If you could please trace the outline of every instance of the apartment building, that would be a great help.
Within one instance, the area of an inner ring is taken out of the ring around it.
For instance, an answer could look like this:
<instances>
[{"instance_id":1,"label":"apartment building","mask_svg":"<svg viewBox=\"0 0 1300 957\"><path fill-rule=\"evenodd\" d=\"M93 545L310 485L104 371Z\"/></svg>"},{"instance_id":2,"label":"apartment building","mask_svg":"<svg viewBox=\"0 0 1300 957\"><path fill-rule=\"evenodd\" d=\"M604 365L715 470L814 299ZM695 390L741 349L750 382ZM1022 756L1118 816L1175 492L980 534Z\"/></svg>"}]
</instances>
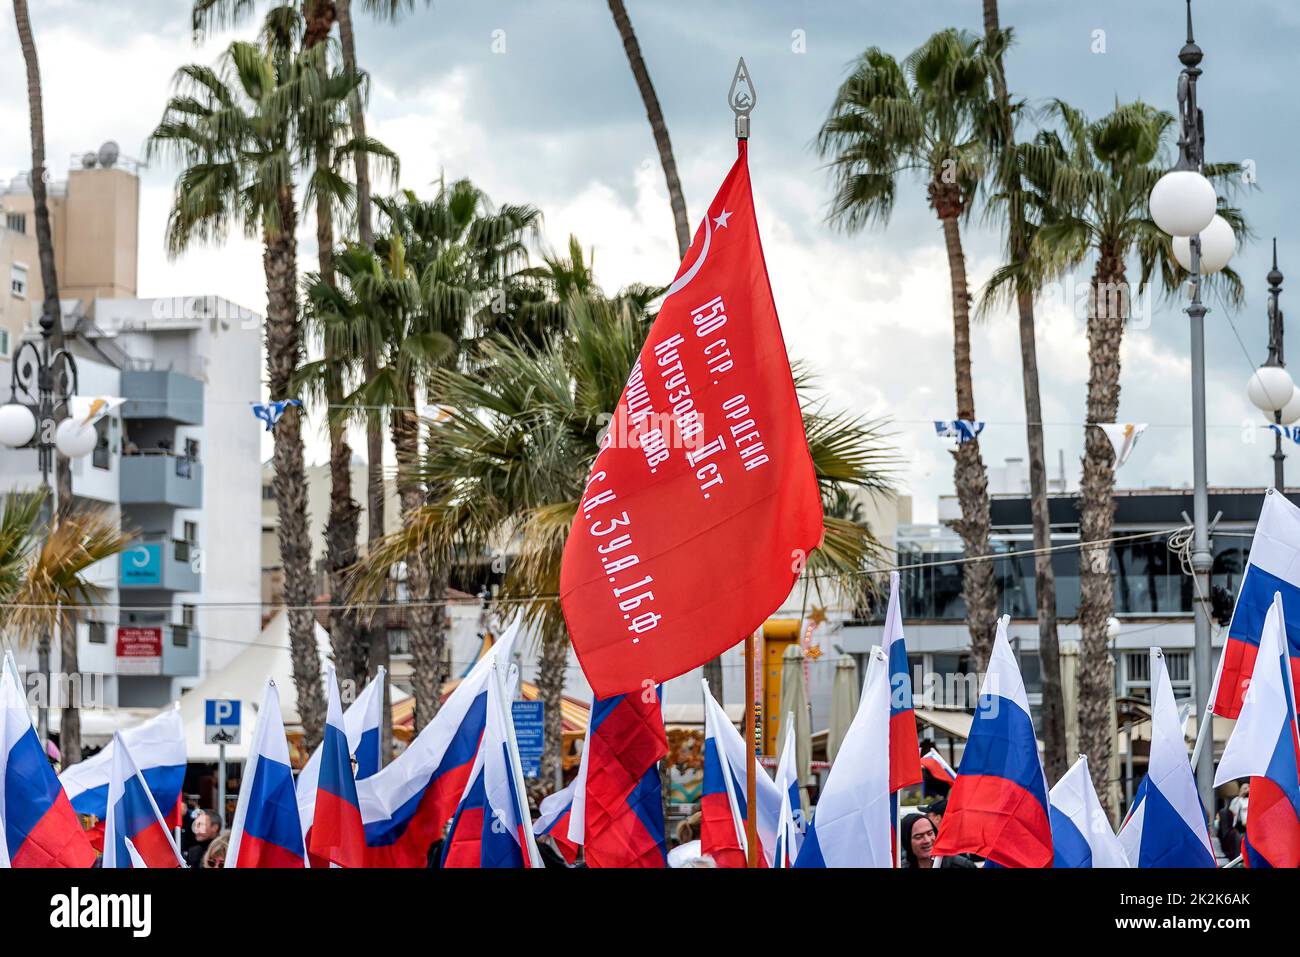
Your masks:
<instances>
[{"instance_id":1,"label":"apartment building","mask_svg":"<svg viewBox=\"0 0 1300 957\"><path fill-rule=\"evenodd\" d=\"M79 394L123 396L125 403L98 423L99 444L91 455L72 462L73 493L79 505L108 507L135 536L127 552L92 569L89 576L102 590L103 602L78 620L78 664L82 674L103 674L104 704L125 708L165 705L209 669L220 667L260 633L259 533L260 428L249 407L260 398L262 320L258 315L216 296L141 299L136 296L139 185L134 166L106 146L81 158L64 182L51 184L51 216L66 346L77 364ZM7 358L23 337L35 338L42 295L28 180L20 173L0 195L6 227L0 234L0 267L11 281L0 297L0 354L0 383L13 374ZM0 449L0 492L40 485L36 448ZM20 663L35 666L35 649L20 646ZM56 647L52 667L61 668Z\"/></svg>"},{"instance_id":2,"label":"apartment building","mask_svg":"<svg viewBox=\"0 0 1300 957\"><path fill-rule=\"evenodd\" d=\"M140 188L137 161L120 155L117 145L111 141L72 160L67 178L47 183L47 198L61 299L89 301L99 298L127 298L135 296L138 261ZM0 359L9 357L43 299L44 291L37 252L35 216L29 173L24 170L0 187L0 308Z\"/></svg>"}]
</instances>

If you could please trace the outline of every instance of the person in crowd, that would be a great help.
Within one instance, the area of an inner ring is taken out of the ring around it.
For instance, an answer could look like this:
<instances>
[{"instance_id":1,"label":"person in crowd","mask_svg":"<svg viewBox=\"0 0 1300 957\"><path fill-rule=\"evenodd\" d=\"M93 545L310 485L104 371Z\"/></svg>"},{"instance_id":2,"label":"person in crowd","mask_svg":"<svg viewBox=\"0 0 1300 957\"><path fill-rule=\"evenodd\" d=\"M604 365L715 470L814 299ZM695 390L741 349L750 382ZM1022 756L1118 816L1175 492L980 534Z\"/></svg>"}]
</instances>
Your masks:
<instances>
[{"instance_id":1,"label":"person in crowd","mask_svg":"<svg viewBox=\"0 0 1300 957\"><path fill-rule=\"evenodd\" d=\"M202 868L224 868L228 851L230 838L229 832L222 832L207 843L206 849L200 856L198 866Z\"/></svg>"},{"instance_id":2,"label":"person in crowd","mask_svg":"<svg viewBox=\"0 0 1300 957\"><path fill-rule=\"evenodd\" d=\"M904 857L901 866L911 868L931 868L935 866L932 850L938 831L926 813L913 813L906 816L901 823L901 832ZM937 866L941 868L972 868L976 866L965 854L939 858Z\"/></svg>"},{"instance_id":3,"label":"person in crowd","mask_svg":"<svg viewBox=\"0 0 1300 957\"><path fill-rule=\"evenodd\" d=\"M181 838L180 849L183 855L195 842L192 829L193 820L201 809L199 796L195 794L186 794L184 798L184 807L181 820Z\"/></svg>"},{"instance_id":4,"label":"person in crowd","mask_svg":"<svg viewBox=\"0 0 1300 957\"><path fill-rule=\"evenodd\" d=\"M184 858L189 866L193 868L201 866L205 854L213 842L222 833L222 823L216 812L209 809L203 809L196 814L191 824L194 842L184 853Z\"/></svg>"},{"instance_id":5,"label":"person in crowd","mask_svg":"<svg viewBox=\"0 0 1300 957\"><path fill-rule=\"evenodd\" d=\"M1241 784L1238 794L1231 799L1229 807L1234 817L1234 826L1239 834L1245 834L1247 829L1248 804L1249 800L1250 786L1248 781Z\"/></svg>"},{"instance_id":6,"label":"person in crowd","mask_svg":"<svg viewBox=\"0 0 1300 957\"><path fill-rule=\"evenodd\" d=\"M1227 860L1231 861L1240 856L1241 848L1241 837L1235 827L1234 815L1227 801L1221 803L1216 818L1216 832L1222 852Z\"/></svg>"},{"instance_id":7,"label":"person in crowd","mask_svg":"<svg viewBox=\"0 0 1300 957\"><path fill-rule=\"evenodd\" d=\"M667 853L667 864L671 868L701 865L687 863L700 858L700 831L701 813L697 811L689 817L679 823L676 829L676 845Z\"/></svg>"},{"instance_id":8,"label":"person in crowd","mask_svg":"<svg viewBox=\"0 0 1300 957\"><path fill-rule=\"evenodd\" d=\"M921 811L926 814L937 834L942 822L943 816L946 811L946 796L920 808Z\"/></svg>"}]
</instances>

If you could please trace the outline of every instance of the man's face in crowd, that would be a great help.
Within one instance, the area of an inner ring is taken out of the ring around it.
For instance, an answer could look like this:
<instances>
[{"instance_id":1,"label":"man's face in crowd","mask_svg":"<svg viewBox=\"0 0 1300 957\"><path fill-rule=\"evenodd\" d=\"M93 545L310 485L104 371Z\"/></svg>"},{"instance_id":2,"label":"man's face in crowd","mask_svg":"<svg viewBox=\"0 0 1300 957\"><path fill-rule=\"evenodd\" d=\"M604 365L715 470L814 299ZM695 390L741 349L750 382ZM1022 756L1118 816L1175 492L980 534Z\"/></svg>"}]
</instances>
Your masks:
<instances>
[{"instance_id":1,"label":"man's face in crowd","mask_svg":"<svg viewBox=\"0 0 1300 957\"><path fill-rule=\"evenodd\" d=\"M210 814L203 812L195 817L192 824L192 830L196 839L200 841L211 840L218 835L219 829L215 821Z\"/></svg>"}]
</instances>

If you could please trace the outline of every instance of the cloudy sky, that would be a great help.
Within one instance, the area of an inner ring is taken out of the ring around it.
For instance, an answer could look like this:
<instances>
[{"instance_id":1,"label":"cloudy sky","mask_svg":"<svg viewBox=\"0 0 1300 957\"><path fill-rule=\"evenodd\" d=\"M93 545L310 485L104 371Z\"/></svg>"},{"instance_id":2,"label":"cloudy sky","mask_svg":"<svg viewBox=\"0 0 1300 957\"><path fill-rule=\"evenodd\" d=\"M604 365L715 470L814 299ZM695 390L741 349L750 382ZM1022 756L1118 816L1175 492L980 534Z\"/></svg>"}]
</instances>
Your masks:
<instances>
[{"instance_id":1,"label":"cloudy sky","mask_svg":"<svg viewBox=\"0 0 1300 957\"><path fill-rule=\"evenodd\" d=\"M902 57L938 28L981 29L979 0L715 3L627 1L666 116L693 226L735 155L731 116L724 99L737 56L745 55L758 92L751 145L751 166L768 264L790 353L813 367L830 404L892 419L903 458L899 486L914 496L918 520L933 520L937 496L951 490L951 461L930 422L952 414L951 313L942 237L919 182L904 182L891 223L847 236L827 226L828 175L810 145L848 63L870 45ZM597 275L610 292L631 281L666 283L677 268L672 220L651 134L607 5L597 0L442 2L418 7L396 26L357 15L359 59L371 71L370 132L401 154L401 185L427 194L438 177L471 177L498 202L530 202L544 211L547 244L561 248L572 233L594 252ZM1283 271L1300 273L1300 237L1282 227L1298 194L1289 166L1297 144L1282 83L1292 70L1300 8L1284 0L1247 0L1233 5L1200 3L1197 37L1206 53L1200 91L1211 160L1253 160L1258 185L1240 201L1257 237L1233 262L1247 282L1247 304L1234 312L1215 304L1208 318L1210 480L1217 484L1262 485L1271 479L1270 441L1244 394L1250 370L1266 356L1265 300L1268 238L1278 234ZM71 159L111 138L136 157L162 110L178 65L214 61L231 38L254 34L254 21L196 46L189 30L188 0L134 0L126 5L76 0L37 0L31 4L45 87L47 154L58 177ZM1088 4L1002 0L1002 20L1017 32L1007 71L1014 92L1036 104L1059 96L1094 116L1137 97L1173 111L1184 19L1180 0L1096 0ZM1187 318L1174 305L1157 299L1125 337L1121 420L1152 423L1120 481L1127 486L1184 485L1191 472ZM218 294L260 311L265 299L258 246L242 239L168 261L162 236L176 169L156 163L142 174L140 295ZM1069 300L1040 304L1038 342L1050 469L1061 452L1075 482L1083 441L1087 338ZM982 320L974 335L975 391L987 463L1024 455L1025 437L1017 331L1010 314ZM23 66L8 13L0 18L0 124L0 177L30 166ZM1000 236L977 218L964 231L974 292L999 262ZM310 225L302 236L302 261L315 257ZM319 436L308 454L324 456Z\"/></svg>"}]
</instances>

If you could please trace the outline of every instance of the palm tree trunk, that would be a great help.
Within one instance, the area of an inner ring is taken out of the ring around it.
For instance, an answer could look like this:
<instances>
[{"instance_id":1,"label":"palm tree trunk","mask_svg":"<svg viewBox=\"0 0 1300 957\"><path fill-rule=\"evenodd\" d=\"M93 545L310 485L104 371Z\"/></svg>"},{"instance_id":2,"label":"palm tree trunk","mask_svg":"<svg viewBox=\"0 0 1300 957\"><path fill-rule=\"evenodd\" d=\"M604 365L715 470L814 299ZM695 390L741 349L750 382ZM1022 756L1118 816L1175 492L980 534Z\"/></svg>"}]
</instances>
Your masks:
<instances>
[{"instance_id":1,"label":"palm tree trunk","mask_svg":"<svg viewBox=\"0 0 1300 957\"><path fill-rule=\"evenodd\" d=\"M415 701L414 729L417 734L432 720L440 704L439 693L445 677L442 673L442 651L446 635L435 623L434 607L429 603L434 583L427 555L414 553L406 556L406 583L408 598L406 619L412 658L412 684ZM417 415L414 411L414 390L408 385L407 398L402 409L393 411L393 440L398 467L397 484L403 519L410 519L425 502L424 490L414 474L419 451Z\"/></svg>"},{"instance_id":2,"label":"palm tree trunk","mask_svg":"<svg viewBox=\"0 0 1300 957\"><path fill-rule=\"evenodd\" d=\"M567 637L562 631L558 634L546 634L543 639L537 681L539 693L544 704L544 747L540 771L541 782L545 791L550 792L554 784L559 781L562 768L563 731L562 718L563 691L568 652Z\"/></svg>"},{"instance_id":3,"label":"palm tree trunk","mask_svg":"<svg viewBox=\"0 0 1300 957\"><path fill-rule=\"evenodd\" d=\"M321 741L325 716L325 704L316 642L306 484L300 410L290 406L274 427L273 486L279 517L278 537L284 571L291 658L298 709L309 751ZM271 400L290 398L290 385L302 355L302 334L298 307L295 227L298 218L292 193L286 188L279 199L280 229L264 235L264 262L268 301L266 328L267 377Z\"/></svg>"},{"instance_id":4,"label":"palm tree trunk","mask_svg":"<svg viewBox=\"0 0 1300 957\"><path fill-rule=\"evenodd\" d=\"M367 547L371 553L385 533L386 493L383 468L383 441L382 420L379 411L372 409L367 412ZM387 608L380 607L371 618L365 634L369 657L368 670L371 676L376 675L381 666L391 676L391 656ZM386 680L383 692L384 698L381 731L381 765L386 764L392 751L391 696L390 692L391 682ZM373 354L364 358L364 374L369 381L376 374L378 365Z\"/></svg>"},{"instance_id":5,"label":"palm tree trunk","mask_svg":"<svg viewBox=\"0 0 1300 957\"><path fill-rule=\"evenodd\" d=\"M373 248L373 241L368 154L362 151L355 155L355 178L359 242L367 248ZM350 0L335 0L335 9L339 25L342 57L346 73L357 75L355 39L350 10ZM359 89L354 89L349 97L349 108L353 137L361 141L366 137L365 116Z\"/></svg>"},{"instance_id":6,"label":"palm tree trunk","mask_svg":"<svg viewBox=\"0 0 1300 957\"><path fill-rule=\"evenodd\" d=\"M607 0L621 38L642 99L645 106L664 172L672 210L680 257L684 258L690 244L690 234L685 203L669 136L659 102L640 51L639 45L622 0Z\"/></svg>"},{"instance_id":7,"label":"palm tree trunk","mask_svg":"<svg viewBox=\"0 0 1300 957\"><path fill-rule=\"evenodd\" d=\"M43 291L41 327L49 330L52 351L63 349L64 342L58 282L47 196L42 90L38 56L26 0L14 0L13 6L17 32L26 68L32 160L30 177L33 196L34 221ZM67 767L81 760L79 713L73 702L71 707L65 707L62 711L60 741L62 766ZM70 463L65 457L55 451L57 516L67 515L72 505L72 489ZM70 676L77 674L79 668L75 628L70 636L61 634L61 671ZM48 645L50 639L47 634L41 641L45 645L43 673L49 678ZM55 408L55 423L66 417L66 408L61 404Z\"/></svg>"},{"instance_id":8,"label":"palm tree trunk","mask_svg":"<svg viewBox=\"0 0 1300 957\"><path fill-rule=\"evenodd\" d=\"M936 194L943 189L940 184L931 184L931 204L944 211L941 218L949 267L953 308L955 384L957 415L959 419L973 420L975 416L971 362L969 311L970 299L959 222L961 196L957 195L944 204ZM967 559L991 555L989 540L991 522L987 475L977 439L959 444L954 452L954 482L962 517L956 524ZM962 567L963 596L966 607L972 652L977 670L983 670L987 663L996 632L997 594L993 560L969 562Z\"/></svg>"},{"instance_id":9,"label":"palm tree trunk","mask_svg":"<svg viewBox=\"0 0 1300 957\"><path fill-rule=\"evenodd\" d=\"M42 91L38 59L26 0L14 0L13 5L17 31L26 66L30 124L32 165L30 174L33 197L35 228L43 290L42 322L50 322L56 349L62 346L63 332L59 319L60 313L59 294L45 179L45 156Z\"/></svg>"},{"instance_id":10,"label":"palm tree trunk","mask_svg":"<svg viewBox=\"0 0 1300 957\"><path fill-rule=\"evenodd\" d=\"M1089 302L1089 373L1085 449L1080 496L1080 534L1083 545L1080 566L1081 596L1079 614L1082 635L1079 677L1078 716L1080 750L1088 754L1094 787L1109 816L1114 817L1110 788L1111 722L1114 692L1107 624L1114 607L1113 580L1110 567L1111 546L1088 544L1107 541L1111 536L1114 508L1114 451L1108 437L1092 423L1114 422L1118 413L1120 390L1120 348L1128 309L1123 258L1103 249L1094 272Z\"/></svg>"},{"instance_id":11,"label":"palm tree trunk","mask_svg":"<svg viewBox=\"0 0 1300 957\"><path fill-rule=\"evenodd\" d=\"M385 497L383 466L383 422L376 410L369 410L367 417L367 543L372 549L384 533ZM374 246L368 156L364 151L355 155L355 174L358 238L361 245L372 250ZM391 672L386 609L378 609L365 630L364 641L369 653L368 672L375 675L379 666ZM351 0L335 0L343 62L348 74L357 74L355 38L350 9ZM366 135L365 116L360 91L354 89L348 99L353 137L363 141ZM391 751L391 719L389 689L386 684L384 691L383 722L381 733L381 751L385 763ZM371 351L363 358L365 375L369 378L378 370L377 357Z\"/></svg>"},{"instance_id":12,"label":"palm tree trunk","mask_svg":"<svg viewBox=\"0 0 1300 957\"><path fill-rule=\"evenodd\" d=\"M356 562L360 507L351 493L351 448L347 441L346 426L332 422L328 427L330 451L330 504L324 531L326 552L325 561L330 597L328 616L331 648L336 667L341 676L359 685L364 684L366 661L365 649L358 646L358 626L356 612L349 604L349 594L345 579L348 569ZM334 239L331 202L323 191L316 196L316 215L319 274L326 283L334 286L333 247ZM331 338L327 334L324 346L328 381L326 386L327 416L334 414L343 399L342 376L339 367L347 358L336 354ZM329 164L328 149L319 149L316 160L318 164Z\"/></svg>"},{"instance_id":13,"label":"palm tree trunk","mask_svg":"<svg viewBox=\"0 0 1300 957\"><path fill-rule=\"evenodd\" d=\"M1045 750L1045 768L1049 783L1054 783L1066 769L1064 711L1056 620L1055 583L1050 551L1051 541L1041 403L1036 353L1033 289L1025 286L1017 290L1017 300L1028 449L1032 523L1035 549L1035 582L1042 681L1042 728ZM1000 150L998 173L1001 188L1008 197L1008 244L1011 261L1023 261L1028 253L1028 232L1026 228L1023 192L1014 152L1014 129L1002 55L996 56L992 73L999 128ZM982 0L986 38L1000 47L997 0Z\"/></svg>"}]
</instances>

